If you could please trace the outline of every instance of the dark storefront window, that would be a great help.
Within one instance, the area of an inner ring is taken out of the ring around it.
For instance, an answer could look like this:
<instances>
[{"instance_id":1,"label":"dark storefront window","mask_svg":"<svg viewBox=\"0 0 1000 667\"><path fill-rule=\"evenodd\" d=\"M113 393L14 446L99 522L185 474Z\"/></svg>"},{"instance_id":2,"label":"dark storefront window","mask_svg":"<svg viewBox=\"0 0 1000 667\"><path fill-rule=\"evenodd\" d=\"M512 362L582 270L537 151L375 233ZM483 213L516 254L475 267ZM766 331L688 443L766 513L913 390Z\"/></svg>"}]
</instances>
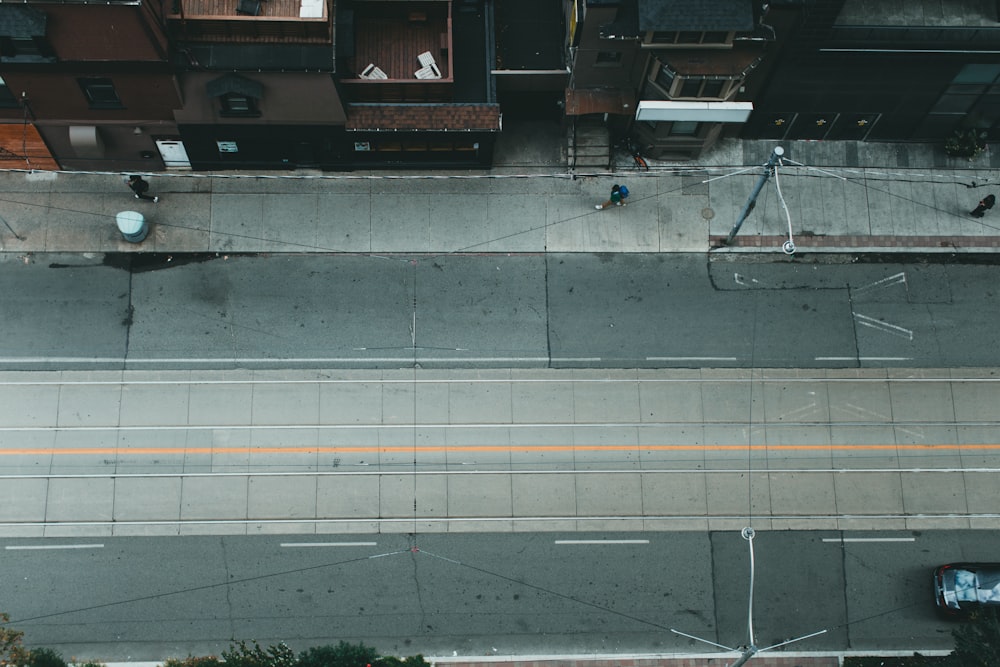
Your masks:
<instances>
[{"instance_id":1,"label":"dark storefront window","mask_svg":"<svg viewBox=\"0 0 1000 667\"><path fill-rule=\"evenodd\" d=\"M990 130L994 135L1000 131L1000 64L966 64L954 77L951 83L942 93L922 123L917 134L923 137L940 137L949 135L954 129L964 126Z\"/></svg>"},{"instance_id":2,"label":"dark storefront window","mask_svg":"<svg viewBox=\"0 0 1000 667\"><path fill-rule=\"evenodd\" d=\"M95 109L123 109L124 107L116 91L111 78L85 78L79 79L80 85L88 101L90 108Z\"/></svg>"}]
</instances>

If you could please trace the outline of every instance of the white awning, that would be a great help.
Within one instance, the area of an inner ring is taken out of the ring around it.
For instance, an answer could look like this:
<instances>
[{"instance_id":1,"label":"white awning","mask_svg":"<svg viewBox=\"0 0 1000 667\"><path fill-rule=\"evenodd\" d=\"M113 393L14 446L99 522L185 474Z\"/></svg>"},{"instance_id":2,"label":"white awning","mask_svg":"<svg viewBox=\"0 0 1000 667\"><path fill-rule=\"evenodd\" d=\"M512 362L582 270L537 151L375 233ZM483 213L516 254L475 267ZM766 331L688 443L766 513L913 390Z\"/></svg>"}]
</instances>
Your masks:
<instances>
[{"instance_id":1,"label":"white awning","mask_svg":"<svg viewBox=\"0 0 1000 667\"><path fill-rule=\"evenodd\" d=\"M636 113L636 121L666 121L728 122L741 123L746 121L753 109L752 102L702 102L680 101L640 101Z\"/></svg>"}]
</instances>

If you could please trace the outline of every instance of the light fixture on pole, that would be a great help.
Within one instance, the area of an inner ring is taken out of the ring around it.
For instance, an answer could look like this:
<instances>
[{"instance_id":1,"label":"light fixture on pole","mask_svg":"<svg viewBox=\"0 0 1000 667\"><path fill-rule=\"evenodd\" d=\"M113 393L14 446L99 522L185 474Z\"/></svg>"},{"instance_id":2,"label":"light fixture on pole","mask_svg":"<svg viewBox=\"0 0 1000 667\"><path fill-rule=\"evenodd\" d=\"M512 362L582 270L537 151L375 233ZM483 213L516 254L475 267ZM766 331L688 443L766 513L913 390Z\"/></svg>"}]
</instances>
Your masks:
<instances>
[{"instance_id":1,"label":"light fixture on pole","mask_svg":"<svg viewBox=\"0 0 1000 667\"><path fill-rule=\"evenodd\" d=\"M755 533L753 527L745 527L741 532L741 536L748 541L750 558L750 585L747 626L748 632L748 645L738 648L730 647L670 628L671 632L698 641L729 651L739 651L741 655L740 659L728 667L739 667L743 665L755 654L826 633L826 629L788 640L762 648L756 646L753 624L753 602L755 567L753 544Z\"/></svg>"}]
</instances>

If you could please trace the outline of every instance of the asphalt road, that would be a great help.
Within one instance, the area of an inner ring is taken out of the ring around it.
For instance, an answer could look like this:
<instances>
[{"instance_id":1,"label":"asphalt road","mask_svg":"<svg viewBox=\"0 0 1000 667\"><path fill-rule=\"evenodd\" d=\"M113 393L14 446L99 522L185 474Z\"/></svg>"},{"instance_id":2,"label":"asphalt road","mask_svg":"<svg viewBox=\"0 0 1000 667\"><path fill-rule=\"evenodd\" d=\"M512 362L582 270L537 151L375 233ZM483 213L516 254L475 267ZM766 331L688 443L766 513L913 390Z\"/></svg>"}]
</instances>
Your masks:
<instances>
[{"instance_id":1,"label":"asphalt road","mask_svg":"<svg viewBox=\"0 0 1000 667\"><path fill-rule=\"evenodd\" d=\"M1000 365L1000 305L994 264L825 263L781 258L765 262L735 256L549 254L410 257L286 255L264 256L33 256L25 263L5 254L0 277L6 288L0 296L0 369L170 369L250 367L467 367L990 367Z\"/></svg>"},{"instance_id":2,"label":"asphalt road","mask_svg":"<svg viewBox=\"0 0 1000 667\"><path fill-rule=\"evenodd\" d=\"M296 650L341 640L363 641L392 654L465 655L548 653L699 651L712 649L670 632L671 627L730 647L747 643L749 543L734 532L690 533L403 535L399 534L235 537L125 538L3 541L4 608L31 645L45 645L77 658L147 660L220 651L233 639L256 639L264 645L284 641ZM929 571L941 562L992 558L1000 545L996 532L863 533L866 540L841 542L842 532L757 532L754 619L758 647L825 629L827 633L795 645L795 650L950 649L952 623L937 618L933 608ZM631 542L592 544L587 540Z\"/></svg>"}]
</instances>

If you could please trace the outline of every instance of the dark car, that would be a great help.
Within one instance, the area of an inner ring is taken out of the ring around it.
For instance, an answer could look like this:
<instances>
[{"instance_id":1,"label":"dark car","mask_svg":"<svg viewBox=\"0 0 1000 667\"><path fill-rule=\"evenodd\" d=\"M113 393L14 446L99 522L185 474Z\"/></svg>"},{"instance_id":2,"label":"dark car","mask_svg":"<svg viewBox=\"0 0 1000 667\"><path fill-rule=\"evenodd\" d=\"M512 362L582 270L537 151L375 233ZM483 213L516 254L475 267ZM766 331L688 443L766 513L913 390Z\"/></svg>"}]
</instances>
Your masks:
<instances>
[{"instance_id":1,"label":"dark car","mask_svg":"<svg viewBox=\"0 0 1000 667\"><path fill-rule=\"evenodd\" d=\"M935 600L939 610L950 615L966 615L983 606L995 606L1000 608L1000 563L954 563L941 566L935 569L933 577L935 590Z\"/></svg>"}]
</instances>

